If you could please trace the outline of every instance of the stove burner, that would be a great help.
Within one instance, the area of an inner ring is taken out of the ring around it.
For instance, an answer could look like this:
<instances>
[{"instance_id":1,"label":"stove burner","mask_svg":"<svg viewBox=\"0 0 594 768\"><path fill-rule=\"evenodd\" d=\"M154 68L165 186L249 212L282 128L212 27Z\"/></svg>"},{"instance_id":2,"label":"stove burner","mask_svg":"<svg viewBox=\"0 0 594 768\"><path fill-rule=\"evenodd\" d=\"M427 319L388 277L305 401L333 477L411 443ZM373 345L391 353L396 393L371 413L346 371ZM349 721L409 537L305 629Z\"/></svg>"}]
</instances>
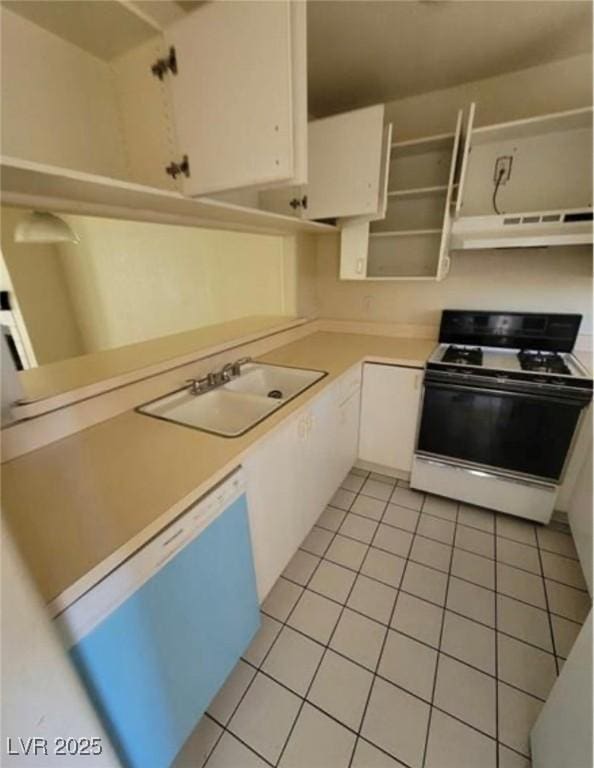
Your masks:
<instances>
[{"instance_id":1,"label":"stove burner","mask_svg":"<svg viewBox=\"0 0 594 768\"><path fill-rule=\"evenodd\" d=\"M546 352L522 350L518 353L518 357L522 370L539 373L571 374L570 370L560 355L555 352Z\"/></svg>"},{"instance_id":2,"label":"stove burner","mask_svg":"<svg viewBox=\"0 0 594 768\"><path fill-rule=\"evenodd\" d=\"M459 347L451 344L446 350L443 355L441 362L477 366L481 366L483 359L483 351L478 347L473 348L467 347Z\"/></svg>"}]
</instances>

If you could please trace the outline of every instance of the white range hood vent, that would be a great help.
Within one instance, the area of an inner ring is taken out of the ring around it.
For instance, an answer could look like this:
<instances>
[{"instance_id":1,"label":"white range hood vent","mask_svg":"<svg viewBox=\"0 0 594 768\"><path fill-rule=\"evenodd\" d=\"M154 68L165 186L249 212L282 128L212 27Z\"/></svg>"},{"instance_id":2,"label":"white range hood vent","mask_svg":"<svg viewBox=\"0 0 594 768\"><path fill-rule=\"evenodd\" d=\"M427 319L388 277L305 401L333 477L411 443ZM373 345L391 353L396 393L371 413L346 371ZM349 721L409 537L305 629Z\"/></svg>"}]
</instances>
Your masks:
<instances>
[{"instance_id":1,"label":"white range hood vent","mask_svg":"<svg viewBox=\"0 0 594 768\"><path fill-rule=\"evenodd\" d=\"M472 216L462 217L453 223L451 249L456 250L502 248L539 247L567 245L593 244L593 212L591 208L482 216Z\"/></svg>"}]
</instances>

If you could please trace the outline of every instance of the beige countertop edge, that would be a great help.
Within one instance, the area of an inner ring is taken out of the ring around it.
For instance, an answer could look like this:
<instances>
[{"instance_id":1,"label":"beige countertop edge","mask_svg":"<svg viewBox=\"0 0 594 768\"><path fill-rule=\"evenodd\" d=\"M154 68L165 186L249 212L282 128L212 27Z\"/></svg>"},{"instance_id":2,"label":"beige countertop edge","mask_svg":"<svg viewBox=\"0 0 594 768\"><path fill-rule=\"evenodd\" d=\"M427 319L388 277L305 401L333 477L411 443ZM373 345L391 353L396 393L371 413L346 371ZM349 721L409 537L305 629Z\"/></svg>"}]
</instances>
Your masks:
<instances>
[{"instance_id":1,"label":"beige countertop edge","mask_svg":"<svg viewBox=\"0 0 594 768\"><path fill-rule=\"evenodd\" d=\"M37 578L38 587L49 605L50 610L54 616L82 595L209 491L240 465L245 455L290 418L296 416L308 406L311 401L337 380L362 363L371 362L422 368L435 345L433 341L421 339L408 339L357 334L341 334L334 332L315 333L264 355L260 359L266 362L315 368L328 371L327 376L235 442L198 432L200 442L226 440L226 447L233 446L223 462L191 490L161 512L107 556L103 556L81 576L76 577L69 585L61 589L43 588L43 583ZM184 430L180 435L180 442L188 442L187 428L158 421L161 426L165 425L168 430ZM42 461L46 448L35 452L37 461ZM337 357L326 365L320 364L324 356ZM338 350L337 337L341 337L347 348ZM26 456L7 463L4 468L23 460ZM108 493L109 489L93 488L93 492ZM128 413L110 420L115 421L132 416ZM151 417L133 414L139 420ZM64 440L76 441L77 434ZM53 577L52 582L69 581ZM26 547L22 547L23 555L27 561ZM90 478L89 486L96 482L96 478ZM60 450L53 444L53 451ZM399 346L404 353L399 355ZM78 478L73 484L78 487Z\"/></svg>"}]
</instances>

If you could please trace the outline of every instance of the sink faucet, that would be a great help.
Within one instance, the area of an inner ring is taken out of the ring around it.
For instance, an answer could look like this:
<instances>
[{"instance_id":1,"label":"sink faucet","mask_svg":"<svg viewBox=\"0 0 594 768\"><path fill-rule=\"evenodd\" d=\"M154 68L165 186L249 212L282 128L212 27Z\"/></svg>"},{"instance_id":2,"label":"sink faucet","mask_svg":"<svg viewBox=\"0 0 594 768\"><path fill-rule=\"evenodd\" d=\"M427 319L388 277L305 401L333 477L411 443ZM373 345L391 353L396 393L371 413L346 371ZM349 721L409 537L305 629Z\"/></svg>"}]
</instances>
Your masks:
<instances>
[{"instance_id":1,"label":"sink faucet","mask_svg":"<svg viewBox=\"0 0 594 768\"><path fill-rule=\"evenodd\" d=\"M191 394L198 395L205 393L222 385L241 375L241 367L251 361L252 357L243 357L232 363L228 363L219 371L211 372L202 378L188 378L185 383L189 385Z\"/></svg>"}]
</instances>

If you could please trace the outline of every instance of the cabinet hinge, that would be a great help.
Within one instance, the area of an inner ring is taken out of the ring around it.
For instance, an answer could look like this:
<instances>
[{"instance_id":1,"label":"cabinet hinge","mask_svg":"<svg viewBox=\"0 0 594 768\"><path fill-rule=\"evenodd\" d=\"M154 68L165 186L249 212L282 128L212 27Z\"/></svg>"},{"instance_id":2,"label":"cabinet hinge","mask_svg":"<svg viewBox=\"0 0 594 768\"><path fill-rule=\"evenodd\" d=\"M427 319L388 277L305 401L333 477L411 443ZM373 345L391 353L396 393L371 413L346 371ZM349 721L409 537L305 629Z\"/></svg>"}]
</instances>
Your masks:
<instances>
[{"instance_id":1,"label":"cabinet hinge","mask_svg":"<svg viewBox=\"0 0 594 768\"><path fill-rule=\"evenodd\" d=\"M159 80L163 80L164 75L169 71L174 75L178 74L178 68L175 47L171 46L167 57L159 58L151 67L151 71L153 75L159 78Z\"/></svg>"},{"instance_id":2,"label":"cabinet hinge","mask_svg":"<svg viewBox=\"0 0 594 768\"><path fill-rule=\"evenodd\" d=\"M176 179L178 175L182 174L189 178L190 176L190 170L189 159L187 155L184 155L180 163L172 162L165 168L166 173L174 179Z\"/></svg>"},{"instance_id":3,"label":"cabinet hinge","mask_svg":"<svg viewBox=\"0 0 594 768\"><path fill-rule=\"evenodd\" d=\"M300 199L298 198L294 198L290 200L289 204L295 211L299 208L304 208L302 209L307 210L308 205L308 201L307 194Z\"/></svg>"}]
</instances>

